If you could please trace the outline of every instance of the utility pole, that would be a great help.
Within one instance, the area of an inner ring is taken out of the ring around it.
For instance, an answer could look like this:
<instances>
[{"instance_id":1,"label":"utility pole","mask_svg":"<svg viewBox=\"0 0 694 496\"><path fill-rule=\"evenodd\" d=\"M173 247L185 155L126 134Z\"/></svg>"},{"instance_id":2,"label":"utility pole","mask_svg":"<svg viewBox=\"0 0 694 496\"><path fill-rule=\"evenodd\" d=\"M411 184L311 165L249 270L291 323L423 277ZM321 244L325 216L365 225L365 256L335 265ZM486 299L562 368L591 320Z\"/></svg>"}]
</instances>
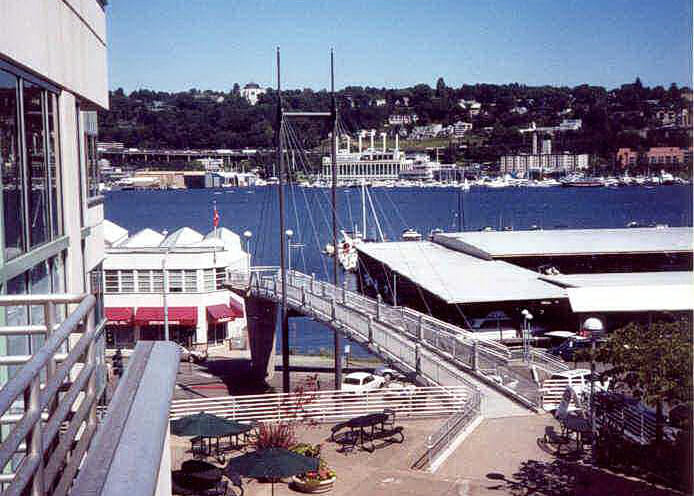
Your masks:
<instances>
[{"instance_id":1,"label":"utility pole","mask_svg":"<svg viewBox=\"0 0 694 496\"><path fill-rule=\"evenodd\" d=\"M289 358L289 333L287 299L287 273L286 260L285 213L284 187L286 178L285 175L285 167L283 157L283 149L284 147L282 135L283 120L280 71L280 48L277 47L276 57L277 61L277 126L276 130L277 156L277 160L279 171L278 192L280 224L280 261L281 283L281 327L282 349L282 367L283 393L290 393Z\"/></svg>"},{"instance_id":2,"label":"utility pole","mask_svg":"<svg viewBox=\"0 0 694 496\"><path fill-rule=\"evenodd\" d=\"M330 54L331 72L331 96L333 127L331 145L332 179L332 186L331 190L332 200L332 232L334 252L333 261L333 283L336 290L339 286L338 267L337 221L337 151L338 129L338 110L335 96L334 79L334 54L332 48ZM335 389L341 389L342 379L342 354L341 337L338 330L334 329L334 371Z\"/></svg>"}]
</instances>

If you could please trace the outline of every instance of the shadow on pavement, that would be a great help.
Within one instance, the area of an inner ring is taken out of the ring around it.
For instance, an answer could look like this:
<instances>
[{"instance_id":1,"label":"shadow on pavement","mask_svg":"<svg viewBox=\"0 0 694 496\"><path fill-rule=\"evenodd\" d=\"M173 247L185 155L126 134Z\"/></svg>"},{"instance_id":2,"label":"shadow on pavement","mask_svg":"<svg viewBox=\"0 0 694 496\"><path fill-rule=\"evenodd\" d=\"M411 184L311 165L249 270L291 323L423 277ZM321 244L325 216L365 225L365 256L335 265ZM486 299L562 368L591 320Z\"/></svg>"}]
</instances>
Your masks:
<instances>
[{"instance_id":1,"label":"shadow on pavement","mask_svg":"<svg viewBox=\"0 0 694 496\"><path fill-rule=\"evenodd\" d=\"M660 496L673 495L678 493L658 488L645 482L625 478L586 466L561 460L546 462L530 460L522 462L517 472L509 479L503 474L494 472L486 474L487 480L499 482L494 486L487 486L487 489L496 490L503 494L522 496L533 494L547 496L597 496L601 495L630 496Z\"/></svg>"}]
</instances>

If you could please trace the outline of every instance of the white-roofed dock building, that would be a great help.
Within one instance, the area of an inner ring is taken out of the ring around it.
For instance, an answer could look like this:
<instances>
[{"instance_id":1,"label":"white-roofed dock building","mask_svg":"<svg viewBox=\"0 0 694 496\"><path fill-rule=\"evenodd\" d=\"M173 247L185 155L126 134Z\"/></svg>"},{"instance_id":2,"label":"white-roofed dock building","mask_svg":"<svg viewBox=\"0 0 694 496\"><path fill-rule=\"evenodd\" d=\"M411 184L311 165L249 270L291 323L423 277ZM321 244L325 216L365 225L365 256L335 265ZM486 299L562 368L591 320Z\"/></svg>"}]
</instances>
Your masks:
<instances>
[{"instance_id":1,"label":"white-roofed dock building","mask_svg":"<svg viewBox=\"0 0 694 496\"><path fill-rule=\"evenodd\" d=\"M470 319L484 317L491 312L502 311L516 321L517 329L522 323L521 310L528 309L535 317L534 324L556 329L577 331L581 321L588 316L599 315L611 329L631 320L646 320L657 315L690 313L694 306L694 279L692 271L692 247L693 231L691 227L655 227L649 228L599 229L573 229L542 231L489 231L435 234L432 241L412 242L366 243L358 245L361 290L370 295L380 294L386 302L409 306L455 324L465 326Z\"/></svg>"},{"instance_id":2,"label":"white-roofed dock building","mask_svg":"<svg viewBox=\"0 0 694 496\"><path fill-rule=\"evenodd\" d=\"M229 229L221 227L205 235L185 226L166 235L148 228L129 236L125 229L109 221L105 221L106 257L104 263L105 314L108 320L108 347L132 348L138 340L164 340L165 307L167 308L170 339L186 347L226 345L239 349L247 347L247 332L244 300L224 287L228 270L247 270L251 258L243 248L240 237Z\"/></svg>"}]
</instances>

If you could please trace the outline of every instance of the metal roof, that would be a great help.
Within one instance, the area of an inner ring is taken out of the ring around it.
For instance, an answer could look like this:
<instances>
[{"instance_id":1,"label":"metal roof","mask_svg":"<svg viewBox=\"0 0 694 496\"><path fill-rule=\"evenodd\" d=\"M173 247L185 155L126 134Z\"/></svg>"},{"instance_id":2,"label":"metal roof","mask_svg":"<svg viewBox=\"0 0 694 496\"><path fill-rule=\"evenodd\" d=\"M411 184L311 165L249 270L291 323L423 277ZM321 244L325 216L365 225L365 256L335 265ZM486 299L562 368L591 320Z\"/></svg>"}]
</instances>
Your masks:
<instances>
[{"instance_id":1,"label":"metal roof","mask_svg":"<svg viewBox=\"0 0 694 496\"><path fill-rule=\"evenodd\" d=\"M566 289L571 307L573 312L579 313L618 312L673 311L685 311L694 309L694 285L688 284L667 284L661 285L592 287L570 288Z\"/></svg>"},{"instance_id":2,"label":"metal roof","mask_svg":"<svg viewBox=\"0 0 694 496\"><path fill-rule=\"evenodd\" d=\"M541 279L558 284L564 287L610 287L633 286L659 286L682 285L690 285L694 284L694 272L680 271L667 271L663 272L612 273L577 274L550 276L542 276Z\"/></svg>"},{"instance_id":3,"label":"metal roof","mask_svg":"<svg viewBox=\"0 0 694 496\"><path fill-rule=\"evenodd\" d=\"M412 242L362 243L356 247L359 251L380 262L399 274L450 304L479 303L484 302L538 300L562 298L566 298L565 289L539 279L540 274L528 270L505 262L484 260L427 241Z\"/></svg>"},{"instance_id":4,"label":"metal roof","mask_svg":"<svg viewBox=\"0 0 694 496\"><path fill-rule=\"evenodd\" d=\"M576 229L520 231L484 231L436 234L433 238L435 242L455 250L485 259L524 256L577 255L646 253L690 252L693 250L693 241L694 230L690 227L655 227L654 228Z\"/></svg>"}]
</instances>

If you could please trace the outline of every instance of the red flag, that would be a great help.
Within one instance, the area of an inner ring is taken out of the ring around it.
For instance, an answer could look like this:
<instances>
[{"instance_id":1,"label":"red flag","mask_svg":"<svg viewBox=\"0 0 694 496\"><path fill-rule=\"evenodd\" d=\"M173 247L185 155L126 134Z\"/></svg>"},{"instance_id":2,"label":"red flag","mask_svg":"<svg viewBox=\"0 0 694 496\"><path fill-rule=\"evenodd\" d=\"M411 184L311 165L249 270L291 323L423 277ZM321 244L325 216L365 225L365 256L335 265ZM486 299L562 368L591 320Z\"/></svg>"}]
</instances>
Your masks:
<instances>
[{"instance_id":1,"label":"red flag","mask_svg":"<svg viewBox=\"0 0 694 496\"><path fill-rule=\"evenodd\" d=\"M214 228L217 228L219 225L219 213L217 209L216 202L214 206L213 217L213 224Z\"/></svg>"}]
</instances>

